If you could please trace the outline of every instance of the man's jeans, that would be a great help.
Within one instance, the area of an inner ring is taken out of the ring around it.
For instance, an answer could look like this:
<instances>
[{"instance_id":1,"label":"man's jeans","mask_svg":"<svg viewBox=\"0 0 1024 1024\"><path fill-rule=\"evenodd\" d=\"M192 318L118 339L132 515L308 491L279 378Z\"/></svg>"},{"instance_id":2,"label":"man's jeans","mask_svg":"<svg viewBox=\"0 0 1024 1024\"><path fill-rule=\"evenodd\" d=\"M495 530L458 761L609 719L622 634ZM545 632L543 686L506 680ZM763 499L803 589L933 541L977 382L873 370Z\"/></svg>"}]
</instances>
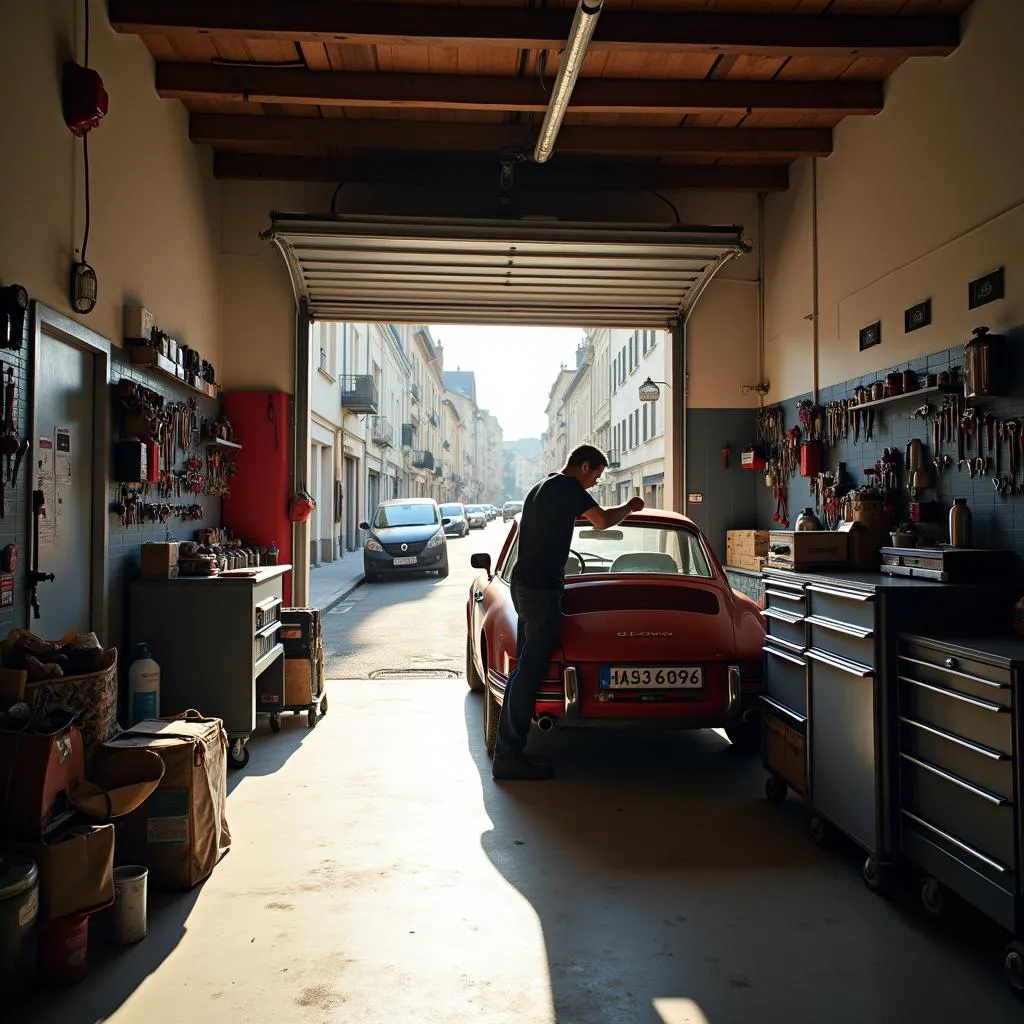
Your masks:
<instances>
[{"instance_id":1,"label":"man's jeans","mask_svg":"<svg viewBox=\"0 0 1024 1024\"><path fill-rule=\"evenodd\" d=\"M545 676L552 655L558 647L562 612L562 591L533 589L514 582L511 586L512 600L518 616L517 653L518 664L509 677L499 719L494 758L504 760L522 756L535 706L536 695Z\"/></svg>"}]
</instances>

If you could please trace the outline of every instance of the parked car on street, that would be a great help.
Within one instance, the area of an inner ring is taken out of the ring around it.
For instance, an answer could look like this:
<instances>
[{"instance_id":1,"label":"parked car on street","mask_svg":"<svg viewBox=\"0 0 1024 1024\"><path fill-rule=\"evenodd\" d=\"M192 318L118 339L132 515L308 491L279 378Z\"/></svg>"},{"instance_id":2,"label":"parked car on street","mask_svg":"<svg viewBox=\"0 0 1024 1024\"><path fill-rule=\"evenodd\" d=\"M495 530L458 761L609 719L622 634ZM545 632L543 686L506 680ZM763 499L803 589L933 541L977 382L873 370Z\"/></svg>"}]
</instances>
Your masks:
<instances>
[{"instance_id":1,"label":"parked car on street","mask_svg":"<svg viewBox=\"0 0 1024 1024\"><path fill-rule=\"evenodd\" d=\"M506 501L502 508L502 514L503 522L507 522L512 519L522 511L523 501Z\"/></svg>"},{"instance_id":2,"label":"parked car on street","mask_svg":"<svg viewBox=\"0 0 1024 1024\"><path fill-rule=\"evenodd\" d=\"M364 573L366 582L374 582L382 576L403 573L436 571L441 579L449 575L448 553L444 529L449 521L443 517L436 502L429 498L388 499L379 505L371 522L362 522L359 527L368 533L364 548Z\"/></svg>"},{"instance_id":3,"label":"parked car on street","mask_svg":"<svg viewBox=\"0 0 1024 1024\"><path fill-rule=\"evenodd\" d=\"M566 568L561 641L535 703L535 720L543 731L557 726L723 728L735 745L753 749L759 742L759 700L762 690L763 615L752 600L733 591L705 536L691 519L670 511L644 509L612 529L599 530L583 518L576 523ZM510 577L517 558L519 522L512 526L494 566L489 554L472 554L471 565L484 571L471 584L467 610L466 670L470 689L484 692L484 732L487 751L493 753L498 717L509 675L516 662L517 618L510 594Z\"/></svg>"},{"instance_id":4,"label":"parked car on street","mask_svg":"<svg viewBox=\"0 0 1024 1024\"><path fill-rule=\"evenodd\" d=\"M486 508L482 505L475 504L466 506L466 512L468 523L470 528L485 528L487 524Z\"/></svg>"},{"instance_id":5,"label":"parked car on street","mask_svg":"<svg viewBox=\"0 0 1024 1024\"><path fill-rule=\"evenodd\" d=\"M469 532L469 524L464 506L460 503L444 503L439 506L442 517L450 521L444 527L445 536L465 537Z\"/></svg>"},{"instance_id":6,"label":"parked car on street","mask_svg":"<svg viewBox=\"0 0 1024 1024\"><path fill-rule=\"evenodd\" d=\"M496 518L498 514L498 510L496 506L492 504L489 504L484 507L486 508L488 521L492 521Z\"/></svg>"}]
</instances>

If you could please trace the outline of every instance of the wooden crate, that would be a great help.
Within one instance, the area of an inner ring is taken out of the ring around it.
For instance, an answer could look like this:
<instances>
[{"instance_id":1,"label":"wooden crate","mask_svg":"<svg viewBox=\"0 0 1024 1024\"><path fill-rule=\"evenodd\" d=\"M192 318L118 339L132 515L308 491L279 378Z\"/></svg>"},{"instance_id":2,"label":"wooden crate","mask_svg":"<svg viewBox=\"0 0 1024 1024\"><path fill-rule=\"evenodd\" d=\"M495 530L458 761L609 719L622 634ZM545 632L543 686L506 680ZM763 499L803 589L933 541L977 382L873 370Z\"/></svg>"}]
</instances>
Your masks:
<instances>
[{"instance_id":1,"label":"wooden crate","mask_svg":"<svg viewBox=\"0 0 1024 1024\"><path fill-rule=\"evenodd\" d=\"M742 569L759 572L764 568L767 563L767 557L741 554L732 554L731 556L727 555L726 563L727 567Z\"/></svg>"},{"instance_id":2,"label":"wooden crate","mask_svg":"<svg viewBox=\"0 0 1024 1024\"><path fill-rule=\"evenodd\" d=\"M767 556L769 545L769 530L735 530L727 531L726 540L727 560L729 564L737 564L732 558L744 556L749 557L760 557Z\"/></svg>"},{"instance_id":3,"label":"wooden crate","mask_svg":"<svg viewBox=\"0 0 1024 1024\"><path fill-rule=\"evenodd\" d=\"M315 657L306 659L285 659L285 698L284 703L285 707L304 706L310 704L323 692L323 650L320 646Z\"/></svg>"},{"instance_id":4,"label":"wooden crate","mask_svg":"<svg viewBox=\"0 0 1024 1024\"><path fill-rule=\"evenodd\" d=\"M794 791L802 795L806 794L806 744L804 735L774 715L769 713L764 716L762 725L763 759L764 767L786 781Z\"/></svg>"}]
</instances>

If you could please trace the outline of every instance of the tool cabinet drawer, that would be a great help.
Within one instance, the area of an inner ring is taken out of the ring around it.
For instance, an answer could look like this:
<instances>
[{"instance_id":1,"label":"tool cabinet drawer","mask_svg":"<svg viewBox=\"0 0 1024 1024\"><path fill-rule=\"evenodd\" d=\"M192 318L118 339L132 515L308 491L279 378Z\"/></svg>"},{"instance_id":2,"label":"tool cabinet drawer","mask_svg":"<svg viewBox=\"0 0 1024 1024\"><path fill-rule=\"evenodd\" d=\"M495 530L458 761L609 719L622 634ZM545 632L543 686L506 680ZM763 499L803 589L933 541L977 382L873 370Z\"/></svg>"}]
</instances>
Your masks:
<instances>
[{"instance_id":1,"label":"tool cabinet drawer","mask_svg":"<svg viewBox=\"0 0 1024 1024\"><path fill-rule=\"evenodd\" d=\"M901 810L906 811L928 822L948 836L1006 868L1012 866L1015 858L1014 811L1010 796L977 785L946 769L904 751L899 756Z\"/></svg>"},{"instance_id":2,"label":"tool cabinet drawer","mask_svg":"<svg viewBox=\"0 0 1024 1024\"><path fill-rule=\"evenodd\" d=\"M916 643L904 641L901 645L899 659L900 673L928 682L932 682L947 689L1010 707L1012 695L1010 674L1007 668L953 655L945 651Z\"/></svg>"},{"instance_id":3,"label":"tool cabinet drawer","mask_svg":"<svg viewBox=\"0 0 1024 1024\"><path fill-rule=\"evenodd\" d=\"M258 662L275 648L278 642L278 635L281 623L275 619L257 632L254 639L254 661Z\"/></svg>"},{"instance_id":4,"label":"tool cabinet drawer","mask_svg":"<svg viewBox=\"0 0 1024 1024\"><path fill-rule=\"evenodd\" d=\"M812 583L807 586L809 615L846 624L850 626L874 630L876 609L873 591L848 590L824 583Z\"/></svg>"},{"instance_id":5,"label":"tool cabinet drawer","mask_svg":"<svg viewBox=\"0 0 1024 1024\"><path fill-rule=\"evenodd\" d=\"M777 608L785 612L800 615L806 614L807 608L806 592L803 585L782 581L766 575L764 590L764 603L766 609L773 609Z\"/></svg>"},{"instance_id":6,"label":"tool cabinet drawer","mask_svg":"<svg viewBox=\"0 0 1024 1024\"><path fill-rule=\"evenodd\" d=\"M801 649L769 637L765 640L764 651L765 658L764 677L765 693L775 701L801 715L806 717L806 665Z\"/></svg>"},{"instance_id":7,"label":"tool cabinet drawer","mask_svg":"<svg viewBox=\"0 0 1024 1024\"><path fill-rule=\"evenodd\" d=\"M272 595L261 600L255 605L254 622L254 634L272 622L278 620L280 610L283 604L283 597L279 595Z\"/></svg>"},{"instance_id":8,"label":"tool cabinet drawer","mask_svg":"<svg viewBox=\"0 0 1024 1024\"><path fill-rule=\"evenodd\" d=\"M873 628L861 626L819 615L810 615L806 619L808 647L826 651L848 660L873 667L876 659L875 650L875 634Z\"/></svg>"},{"instance_id":9,"label":"tool cabinet drawer","mask_svg":"<svg viewBox=\"0 0 1024 1024\"><path fill-rule=\"evenodd\" d=\"M767 638L778 638L791 647L802 649L806 646L806 631L803 614L788 611L789 609L769 608L764 611L766 626Z\"/></svg>"},{"instance_id":10,"label":"tool cabinet drawer","mask_svg":"<svg viewBox=\"0 0 1024 1024\"><path fill-rule=\"evenodd\" d=\"M932 682L927 682L901 673L898 682L898 701L899 715L961 737L966 740L1008 755L1013 754L1013 730L1011 714L1008 708L990 700L964 694Z\"/></svg>"}]
</instances>

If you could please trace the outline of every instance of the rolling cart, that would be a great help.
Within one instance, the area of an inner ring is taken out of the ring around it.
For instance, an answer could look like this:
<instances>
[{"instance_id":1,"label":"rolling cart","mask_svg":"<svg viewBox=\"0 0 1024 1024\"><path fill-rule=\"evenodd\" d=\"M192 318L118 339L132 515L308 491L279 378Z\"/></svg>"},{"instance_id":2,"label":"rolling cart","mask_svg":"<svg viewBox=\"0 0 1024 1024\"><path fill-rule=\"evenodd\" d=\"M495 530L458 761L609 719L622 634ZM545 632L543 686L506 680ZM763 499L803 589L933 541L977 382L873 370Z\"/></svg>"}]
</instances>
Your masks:
<instances>
[{"instance_id":1,"label":"rolling cart","mask_svg":"<svg viewBox=\"0 0 1024 1024\"><path fill-rule=\"evenodd\" d=\"M276 709L268 709L270 728L275 733L281 731L280 717L281 713L306 714L309 728L315 727L317 721L327 713L328 704L324 681L322 622L318 608L283 608L280 613L279 639L284 649L284 693L281 705Z\"/></svg>"}]
</instances>

